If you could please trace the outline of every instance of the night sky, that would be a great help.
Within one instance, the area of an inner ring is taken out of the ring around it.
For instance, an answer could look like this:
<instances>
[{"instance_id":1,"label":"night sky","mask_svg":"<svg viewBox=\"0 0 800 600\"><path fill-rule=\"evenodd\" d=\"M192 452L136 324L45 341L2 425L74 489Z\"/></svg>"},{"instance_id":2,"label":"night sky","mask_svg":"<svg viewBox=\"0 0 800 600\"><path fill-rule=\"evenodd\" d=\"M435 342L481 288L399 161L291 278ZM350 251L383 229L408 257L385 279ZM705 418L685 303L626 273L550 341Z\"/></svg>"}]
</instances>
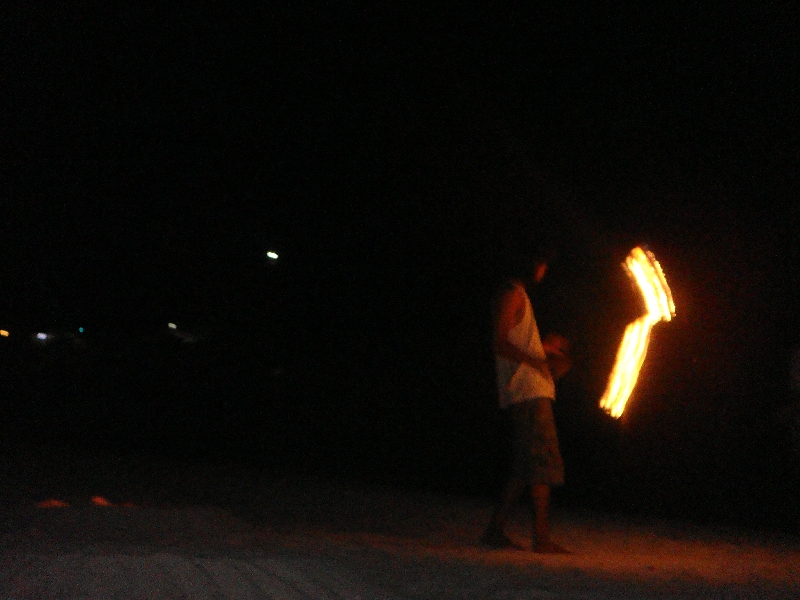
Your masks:
<instances>
[{"instance_id":1,"label":"night sky","mask_svg":"<svg viewBox=\"0 0 800 600\"><path fill-rule=\"evenodd\" d=\"M90 2L3 8L0 235L0 328L29 332L87 330L78 356L53 356L11 342L3 349L7 424L40 440L69 429L71 442L92 439L127 450L169 439L188 452L213 440L241 458L290 451L299 461L324 456L323 466L343 473L356 463L401 482L444 482L452 488L483 492L497 484L502 426L494 406L489 310L504 254L546 236L559 247L559 257L534 301L542 330L567 332L575 345L575 369L561 382L557 410L569 479L562 501L580 504L599 497L617 509L613 486L636 486L594 456L611 448L632 473L649 473L656 488L677 477L678 501L712 491L724 498L767 477L778 512L785 513L798 489L776 491L791 472L779 415L789 400L788 359L800 336L798 280L800 55L797 8L786 2L721 7L530 7L526 3L453 11L377 2L365 8L327 3L269 2L238 10L207 1L171 8L112 7ZM662 264L678 308L674 322L658 325L627 420L611 423L595 409L625 325L643 310L620 265L630 248L647 243ZM194 345L177 341L164 329L171 320L204 334ZM80 414L71 430L41 414ZM640 493L634 507L674 514ZM759 499L749 495L735 505L744 515ZM284 440L273 451L265 436ZM711 481L720 469L738 473ZM699 504L688 513L710 516Z\"/></svg>"}]
</instances>

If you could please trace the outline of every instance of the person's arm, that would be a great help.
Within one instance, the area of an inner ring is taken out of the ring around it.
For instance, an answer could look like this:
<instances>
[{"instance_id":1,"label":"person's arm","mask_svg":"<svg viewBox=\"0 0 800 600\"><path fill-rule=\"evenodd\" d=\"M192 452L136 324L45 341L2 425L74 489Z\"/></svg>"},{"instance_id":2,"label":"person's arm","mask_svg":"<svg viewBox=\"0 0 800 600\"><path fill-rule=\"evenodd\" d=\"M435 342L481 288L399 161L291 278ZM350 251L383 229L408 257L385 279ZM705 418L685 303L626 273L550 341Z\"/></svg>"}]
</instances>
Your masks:
<instances>
[{"instance_id":1,"label":"person's arm","mask_svg":"<svg viewBox=\"0 0 800 600\"><path fill-rule=\"evenodd\" d=\"M502 296L497 317L493 344L494 352L498 355L514 362L527 364L545 375L550 374L546 359L534 357L511 343L508 338L511 330L523 320L525 308L525 298L517 288L507 292Z\"/></svg>"}]
</instances>

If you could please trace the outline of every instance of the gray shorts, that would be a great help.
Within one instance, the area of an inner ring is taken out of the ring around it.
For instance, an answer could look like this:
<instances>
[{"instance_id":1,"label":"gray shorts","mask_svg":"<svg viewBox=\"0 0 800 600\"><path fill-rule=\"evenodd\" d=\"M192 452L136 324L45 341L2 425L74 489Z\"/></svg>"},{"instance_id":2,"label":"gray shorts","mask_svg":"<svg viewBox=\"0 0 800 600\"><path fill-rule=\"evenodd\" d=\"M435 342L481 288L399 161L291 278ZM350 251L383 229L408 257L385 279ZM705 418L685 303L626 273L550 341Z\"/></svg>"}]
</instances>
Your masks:
<instances>
[{"instance_id":1,"label":"gray shorts","mask_svg":"<svg viewBox=\"0 0 800 600\"><path fill-rule=\"evenodd\" d=\"M552 407L552 400L548 398L535 398L510 405L512 425L512 456L511 475L522 479L531 484L546 484L555 486L564 484L564 468L558 441Z\"/></svg>"}]
</instances>

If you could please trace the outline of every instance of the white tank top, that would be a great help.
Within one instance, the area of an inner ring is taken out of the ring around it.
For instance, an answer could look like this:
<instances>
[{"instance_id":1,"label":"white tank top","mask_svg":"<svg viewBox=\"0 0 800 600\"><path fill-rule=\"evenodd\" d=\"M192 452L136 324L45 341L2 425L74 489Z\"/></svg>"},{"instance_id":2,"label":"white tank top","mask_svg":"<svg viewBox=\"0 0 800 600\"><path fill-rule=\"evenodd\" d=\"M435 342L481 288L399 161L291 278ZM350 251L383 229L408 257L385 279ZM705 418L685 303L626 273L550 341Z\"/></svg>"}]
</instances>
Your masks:
<instances>
[{"instance_id":1,"label":"white tank top","mask_svg":"<svg viewBox=\"0 0 800 600\"><path fill-rule=\"evenodd\" d=\"M505 408L512 404L539 397L555 399L555 384L552 377L543 375L540 371L524 363L517 363L499 355L495 355L500 408ZM508 336L509 342L534 358L546 358L530 300L522 285L515 283L514 287L524 295L525 303L525 311L522 320L510 331Z\"/></svg>"}]
</instances>

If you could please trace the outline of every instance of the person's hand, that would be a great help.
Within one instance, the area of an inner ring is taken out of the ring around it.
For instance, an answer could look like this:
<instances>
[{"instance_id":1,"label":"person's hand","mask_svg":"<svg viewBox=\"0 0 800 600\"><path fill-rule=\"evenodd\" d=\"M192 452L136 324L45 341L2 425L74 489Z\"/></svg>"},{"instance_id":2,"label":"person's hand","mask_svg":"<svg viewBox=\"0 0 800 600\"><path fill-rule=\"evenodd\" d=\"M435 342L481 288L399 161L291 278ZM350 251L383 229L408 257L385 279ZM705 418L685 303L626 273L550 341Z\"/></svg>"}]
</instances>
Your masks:
<instances>
[{"instance_id":1,"label":"person's hand","mask_svg":"<svg viewBox=\"0 0 800 600\"><path fill-rule=\"evenodd\" d=\"M552 374L554 381L563 377L570 369L572 365L572 359L568 356L561 354L554 354L547 354L547 360L550 372Z\"/></svg>"}]
</instances>

